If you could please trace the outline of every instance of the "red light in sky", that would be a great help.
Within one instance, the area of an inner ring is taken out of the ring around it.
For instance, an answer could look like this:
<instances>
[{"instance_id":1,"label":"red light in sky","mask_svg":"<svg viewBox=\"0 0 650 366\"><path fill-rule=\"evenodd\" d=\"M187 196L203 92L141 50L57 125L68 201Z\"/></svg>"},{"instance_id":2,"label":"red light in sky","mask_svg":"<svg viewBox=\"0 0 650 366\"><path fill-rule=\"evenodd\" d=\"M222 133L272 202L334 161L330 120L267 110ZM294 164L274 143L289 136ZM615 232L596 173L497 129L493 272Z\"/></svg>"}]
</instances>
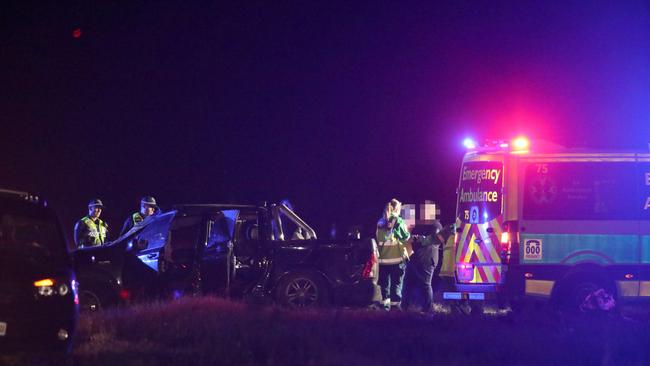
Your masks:
<instances>
[{"instance_id":1,"label":"red light in sky","mask_svg":"<svg viewBox=\"0 0 650 366\"><path fill-rule=\"evenodd\" d=\"M77 39L81 37L82 33L82 30L79 28L73 29L72 36Z\"/></svg>"}]
</instances>

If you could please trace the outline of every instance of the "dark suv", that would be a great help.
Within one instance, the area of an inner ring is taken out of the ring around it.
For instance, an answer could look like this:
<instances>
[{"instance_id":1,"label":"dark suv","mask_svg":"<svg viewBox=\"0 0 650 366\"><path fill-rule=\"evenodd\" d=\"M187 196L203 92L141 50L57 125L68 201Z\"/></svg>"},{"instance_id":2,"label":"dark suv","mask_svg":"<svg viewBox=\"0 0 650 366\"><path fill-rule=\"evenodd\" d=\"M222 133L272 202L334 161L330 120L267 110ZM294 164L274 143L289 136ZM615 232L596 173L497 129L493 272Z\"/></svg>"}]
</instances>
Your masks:
<instances>
[{"instance_id":1,"label":"dark suv","mask_svg":"<svg viewBox=\"0 0 650 366\"><path fill-rule=\"evenodd\" d=\"M33 196L22 192L0 190L0 350L0 354L16 351L26 351L33 353L48 352L48 358L57 364L69 362L70 353L71 339L75 330L78 312L78 301L75 278L63 233L58 220L53 210ZM53 352L56 357L52 357L49 352Z\"/></svg>"},{"instance_id":2,"label":"dark suv","mask_svg":"<svg viewBox=\"0 0 650 366\"><path fill-rule=\"evenodd\" d=\"M222 295L274 301L290 307L308 307L328 304L367 305L378 297L376 279L377 273L376 246L373 239L352 239L340 240L318 239L313 229L285 205L262 206L206 204L202 205L178 205L171 211L148 218L124 235L108 245L77 250L75 254L76 271L79 277L82 308L91 309L143 297L178 296L185 294L217 293Z\"/></svg>"}]
</instances>

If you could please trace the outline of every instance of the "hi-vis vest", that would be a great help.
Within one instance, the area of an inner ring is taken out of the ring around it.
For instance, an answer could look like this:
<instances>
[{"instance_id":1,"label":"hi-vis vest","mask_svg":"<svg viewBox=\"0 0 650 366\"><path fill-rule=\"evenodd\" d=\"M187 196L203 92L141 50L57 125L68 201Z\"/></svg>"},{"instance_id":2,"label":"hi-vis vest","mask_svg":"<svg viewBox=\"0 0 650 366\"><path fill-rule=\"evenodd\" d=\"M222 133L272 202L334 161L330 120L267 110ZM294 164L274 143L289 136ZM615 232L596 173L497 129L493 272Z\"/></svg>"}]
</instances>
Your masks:
<instances>
[{"instance_id":1,"label":"hi-vis vest","mask_svg":"<svg viewBox=\"0 0 650 366\"><path fill-rule=\"evenodd\" d=\"M139 223L143 221L144 221L144 219L142 215L138 212L134 213L132 215L133 226L134 226Z\"/></svg>"},{"instance_id":2,"label":"hi-vis vest","mask_svg":"<svg viewBox=\"0 0 650 366\"><path fill-rule=\"evenodd\" d=\"M408 256L404 242L410 238L410 233L407 231L406 226L402 218L398 217L395 218L395 222L392 228L389 227L388 223L382 216L377 225L376 238L378 245L379 256L378 263L385 265L402 263Z\"/></svg>"},{"instance_id":3,"label":"hi-vis vest","mask_svg":"<svg viewBox=\"0 0 650 366\"><path fill-rule=\"evenodd\" d=\"M439 275L445 277L454 277L456 257L455 259L455 239L454 235L450 235L443 247L443 253L441 269Z\"/></svg>"},{"instance_id":4,"label":"hi-vis vest","mask_svg":"<svg viewBox=\"0 0 650 366\"><path fill-rule=\"evenodd\" d=\"M108 225L103 221L99 219L95 222L87 216L85 216L80 220L85 224L87 228L87 234L88 238L82 240L82 246L99 246L104 244L106 238Z\"/></svg>"}]
</instances>

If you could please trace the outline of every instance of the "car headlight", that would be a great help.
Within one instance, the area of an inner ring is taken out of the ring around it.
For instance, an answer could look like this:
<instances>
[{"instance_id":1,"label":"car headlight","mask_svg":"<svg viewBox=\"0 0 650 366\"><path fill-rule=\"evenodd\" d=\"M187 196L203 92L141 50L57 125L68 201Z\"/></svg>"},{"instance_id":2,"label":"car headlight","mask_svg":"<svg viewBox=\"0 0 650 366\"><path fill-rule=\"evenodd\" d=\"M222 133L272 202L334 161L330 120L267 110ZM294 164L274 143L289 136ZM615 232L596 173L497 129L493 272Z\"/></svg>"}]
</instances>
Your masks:
<instances>
[{"instance_id":1,"label":"car headlight","mask_svg":"<svg viewBox=\"0 0 650 366\"><path fill-rule=\"evenodd\" d=\"M38 295L45 297L49 297L57 294L61 296L66 296L70 292L70 288L65 281L56 281L50 278L37 281L33 283L37 289ZM74 286L76 281L73 281L72 285Z\"/></svg>"},{"instance_id":2,"label":"car headlight","mask_svg":"<svg viewBox=\"0 0 650 366\"><path fill-rule=\"evenodd\" d=\"M58 293L60 296L64 296L68 294L69 290L69 288L65 283L58 285Z\"/></svg>"}]
</instances>

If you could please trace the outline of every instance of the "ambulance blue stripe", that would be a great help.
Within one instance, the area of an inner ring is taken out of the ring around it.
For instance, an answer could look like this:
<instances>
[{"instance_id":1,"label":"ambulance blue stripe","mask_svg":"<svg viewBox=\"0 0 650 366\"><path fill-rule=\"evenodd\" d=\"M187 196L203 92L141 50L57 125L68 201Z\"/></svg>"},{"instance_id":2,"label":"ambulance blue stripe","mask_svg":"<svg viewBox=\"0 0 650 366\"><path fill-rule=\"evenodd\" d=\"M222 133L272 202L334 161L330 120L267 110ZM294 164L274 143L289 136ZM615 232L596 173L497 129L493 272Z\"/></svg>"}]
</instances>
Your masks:
<instances>
[{"instance_id":1,"label":"ambulance blue stripe","mask_svg":"<svg viewBox=\"0 0 650 366\"><path fill-rule=\"evenodd\" d=\"M584 262L589 262L606 264L611 263L639 263L639 237L635 235L585 235L563 234L537 234L528 232L521 235L521 241L519 247L520 263L531 264L572 264ZM525 244L527 239L542 240L542 260L524 260L525 252Z\"/></svg>"}]
</instances>

